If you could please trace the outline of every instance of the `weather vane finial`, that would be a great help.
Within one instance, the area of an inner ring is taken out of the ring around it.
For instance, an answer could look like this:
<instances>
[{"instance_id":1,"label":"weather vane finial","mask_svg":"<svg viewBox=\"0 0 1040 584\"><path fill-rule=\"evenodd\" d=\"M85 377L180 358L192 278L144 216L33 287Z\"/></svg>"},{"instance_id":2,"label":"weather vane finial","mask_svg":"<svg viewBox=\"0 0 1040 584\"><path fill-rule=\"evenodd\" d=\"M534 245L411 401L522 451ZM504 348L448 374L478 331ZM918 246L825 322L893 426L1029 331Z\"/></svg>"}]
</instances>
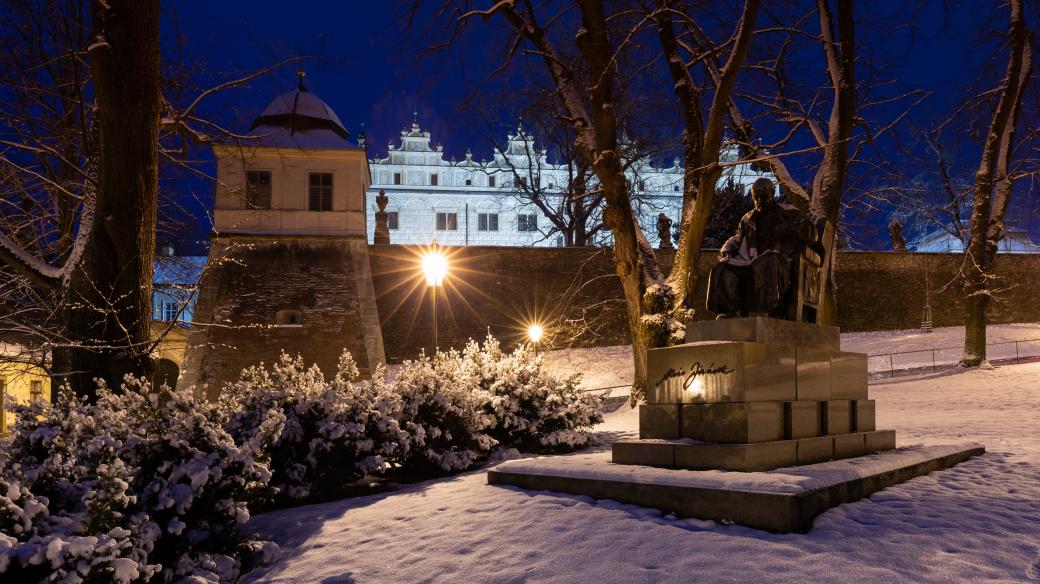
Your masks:
<instances>
[{"instance_id":1,"label":"weather vane finial","mask_svg":"<svg viewBox=\"0 0 1040 584\"><path fill-rule=\"evenodd\" d=\"M302 91L306 91L304 84L304 78L306 74L304 70L297 70L298 80L298 89Z\"/></svg>"}]
</instances>

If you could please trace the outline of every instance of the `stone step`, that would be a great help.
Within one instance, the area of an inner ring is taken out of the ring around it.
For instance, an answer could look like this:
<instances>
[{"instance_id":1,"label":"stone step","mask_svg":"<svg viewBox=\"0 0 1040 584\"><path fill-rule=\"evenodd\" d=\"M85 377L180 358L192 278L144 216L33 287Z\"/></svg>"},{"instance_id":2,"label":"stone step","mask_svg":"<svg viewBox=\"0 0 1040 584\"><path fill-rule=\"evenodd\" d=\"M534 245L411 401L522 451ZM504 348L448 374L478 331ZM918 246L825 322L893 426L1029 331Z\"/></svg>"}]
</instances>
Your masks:
<instances>
[{"instance_id":1,"label":"stone step","mask_svg":"<svg viewBox=\"0 0 1040 584\"><path fill-rule=\"evenodd\" d=\"M488 483L587 496L658 509L678 516L739 523L754 528L783 533L809 530L816 516L833 507L860 499L882 489L934 471L948 468L986 451L982 446L974 444L943 446L920 446L842 460L787 468L771 472L741 473L677 470L641 466L612 464L606 453L531 458L502 463L488 472Z\"/></svg>"}]
</instances>

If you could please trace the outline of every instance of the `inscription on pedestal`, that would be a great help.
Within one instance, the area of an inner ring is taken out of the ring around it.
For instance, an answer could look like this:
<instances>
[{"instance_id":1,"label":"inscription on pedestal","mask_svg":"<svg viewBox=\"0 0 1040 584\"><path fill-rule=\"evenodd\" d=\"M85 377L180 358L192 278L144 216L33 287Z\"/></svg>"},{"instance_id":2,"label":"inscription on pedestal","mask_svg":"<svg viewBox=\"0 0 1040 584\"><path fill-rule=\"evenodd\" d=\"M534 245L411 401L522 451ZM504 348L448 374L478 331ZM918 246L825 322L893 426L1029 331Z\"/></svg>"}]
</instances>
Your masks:
<instances>
[{"instance_id":1,"label":"inscription on pedestal","mask_svg":"<svg viewBox=\"0 0 1040 584\"><path fill-rule=\"evenodd\" d=\"M700 342L649 351L647 366L650 385L647 391L647 402L652 404L673 403L707 403L791 400L795 398L795 353L792 347L740 342Z\"/></svg>"}]
</instances>

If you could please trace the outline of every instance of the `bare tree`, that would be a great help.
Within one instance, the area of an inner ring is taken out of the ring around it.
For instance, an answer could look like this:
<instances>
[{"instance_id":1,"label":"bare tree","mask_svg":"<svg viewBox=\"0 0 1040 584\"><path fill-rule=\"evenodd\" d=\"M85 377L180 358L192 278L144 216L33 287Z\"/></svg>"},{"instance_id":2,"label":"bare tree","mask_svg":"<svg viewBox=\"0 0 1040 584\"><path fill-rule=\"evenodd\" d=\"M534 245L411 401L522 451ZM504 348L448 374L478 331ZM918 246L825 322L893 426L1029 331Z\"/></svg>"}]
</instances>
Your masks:
<instances>
[{"instance_id":1,"label":"bare tree","mask_svg":"<svg viewBox=\"0 0 1040 584\"><path fill-rule=\"evenodd\" d=\"M961 366L977 366L986 362L986 310L993 293L992 287L995 277L993 271L998 244L1006 232L1005 217L1012 198L1015 177L1009 170L1009 164L1014 153L1023 95L1032 73L1032 39L1026 24L1023 0L1009 0L1010 15L1008 30L1009 55L1005 76L996 90L997 100L985 139L973 186L969 244L965 251L961 272L964 282L965 304L965 343Z\"/></svg>"},{"instance_id":2,"label":"bare tree","mask_svg":"<svg viewBox=\"0 0 1040 584\"><path fill-rule=\"evenodd\" d=\"M0 201L0 339L21 344L29 350L7 357L47 366L59 381L68 380L80 394L92 395L95 376L117 385L125 373L144 374L153 368L149 354L161 340L151 333L151 286L157 220L159 159L176 162L177 152L159 146L165 135L182 154L187 142L206 144L219 137L235 137L197 114L198 105L206 96L265 74L269 69L204 90L181 108L165 101L161 91L159 1L69 1L61 2L22 2L4 5L5 26L0 27L0 72L8 87L0 96L0 174L4 185Z\"/></svg>"},{"instance_id":3,"label":"bare tree","mask_svg":"<svg viewBox=\"0 0 1040 584\"><path fill-rule=\"evenodd\" d=\"M632 46L633 39L662 12L668 19L682 17L681 12L667 2L645 13L633 12L622 6L617 13L608 13L603 0L579 0L574 6L562 5L555 14L552 6L525 1L495 3L490 9L456 11L456 4L445 4L441 13L454 16L464 23L475 18L500 18L510 26L512 36L506 61L522 52L542 61L561 109L560 121L573 131L575 149L593 170L604 198L603 223L611 230L615 269L624 290L626 314L633 346L634 370L633 400L639 400L647 384L646 358L648 349L683 341L686 322L692 317L688 292L695 283L694 267L716 183L721 172L718 161L729 96L751 41L759 0L748 0L729 41L716 43L712 53L721 52L730 56L716 84L707 122L686 120L687 129L703 147L695 150L697 163L688 167L686 202L691 208L684 216L677 271L667 280L634 215L632 197L623 159L618 97L619 55ZM559 30L570 23L576 58L568 59L559 47L565 36Z\"/></svg>"},{"instance_id":4,"label":"bare tree","mask_svg":"<svg viewBox=\"0 0 1040 584\"><path fill-rule=\"evenodd\" d=\"M573 138L568 131L552 121L537 120L538 134L542 141L540 149L533 136L519 126L509 145L496 144L496 166L487 170L500 176L506 190L522 206L535 208L549 221L549 227L539 229L545 239L557 235L562 236L565 246L588 246L605 230L602 220L603 193L597 187L589 163L575 151ZM546 141L552 145L552 155L559 158L558 162L549 162L550 150L544 146Z\"/></svg>"}]
</instances>

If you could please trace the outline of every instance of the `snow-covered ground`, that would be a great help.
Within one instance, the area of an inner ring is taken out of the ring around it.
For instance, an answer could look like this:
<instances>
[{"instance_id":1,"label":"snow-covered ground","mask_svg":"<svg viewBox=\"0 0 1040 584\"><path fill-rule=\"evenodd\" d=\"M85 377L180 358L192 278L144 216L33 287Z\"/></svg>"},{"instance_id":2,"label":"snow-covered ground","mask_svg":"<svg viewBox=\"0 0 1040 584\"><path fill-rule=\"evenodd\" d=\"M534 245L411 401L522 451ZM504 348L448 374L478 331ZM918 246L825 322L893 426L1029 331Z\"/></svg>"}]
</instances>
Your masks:
<instances>
[{"instance_id":1,"label":"snow-covered ground","mask_svg":"<svg viewBox=\"0 0 1040 584\"><path fill-rule=\"evenodd\" d=\"M892 582L1035 581L1040 579L1040 362L979 370L961 370L871 384L871 397L877 400L878 427L896 429L898 445L982 442L989 452L951 469L915 479L822 514L810 533L779 535L706 521L680 520L653 510L583 497L486 485L485 470L405 487L399 491L274 512L255 517L250 525L283 546L284 556L277 564L250 577L254 582L583 582ZM594 352L546 356L560 369L567 361L602 387L625 383L627 353ZM846 347L866 352L918 345L912 334L887 333L842 337ZM626 406L608 415L598 430L604 442L637 435L637 414Z\"/></svg>"}]
</instances>

